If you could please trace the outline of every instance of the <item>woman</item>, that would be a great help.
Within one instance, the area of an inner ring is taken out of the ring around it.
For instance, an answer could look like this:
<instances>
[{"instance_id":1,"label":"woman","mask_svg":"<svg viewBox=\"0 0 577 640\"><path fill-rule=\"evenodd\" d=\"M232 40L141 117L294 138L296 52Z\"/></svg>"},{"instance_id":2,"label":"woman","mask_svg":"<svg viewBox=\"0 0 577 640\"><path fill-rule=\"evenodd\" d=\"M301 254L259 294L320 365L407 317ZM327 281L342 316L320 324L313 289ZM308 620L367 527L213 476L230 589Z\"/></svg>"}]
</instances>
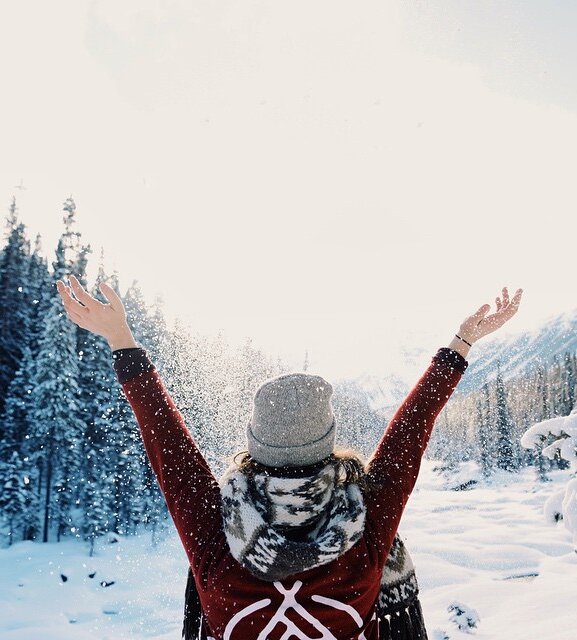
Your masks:
<instances>
[{"instance_id":1,"label":"woman","mask_svg":"<svg viewBox=\"0 0 577 640\"><path fill-rule=\"evenodd\" d=\"M393 417L365 468L340 460L334 454L335 423L330 400L332 387L323 377L292 373L265 382L255 394L252 418L247 428L248 454L239 468L229 468L218 485L146 351L136 343L127 323L122 301L112 288L104 283L99 286L108 303L96 301L72 275L70 289L61 280L56 283L68 317L80 327L105 337L112 351L115 371L139 424L145 448L188 558L203 615L202 637L215 640L363 639L374 640L384 636L383 621L379 619L379 597L384 566L393 545L400 520L417 478L421 461L435 421L466 370L468 349L480 338L498 329L517 312L523 290L519 289L510 301L506 287L496 300L497 312L487 315L491 305L485 304L462 322L448 346L439 348L432 361Z\"/></svg>"}]
</instances>

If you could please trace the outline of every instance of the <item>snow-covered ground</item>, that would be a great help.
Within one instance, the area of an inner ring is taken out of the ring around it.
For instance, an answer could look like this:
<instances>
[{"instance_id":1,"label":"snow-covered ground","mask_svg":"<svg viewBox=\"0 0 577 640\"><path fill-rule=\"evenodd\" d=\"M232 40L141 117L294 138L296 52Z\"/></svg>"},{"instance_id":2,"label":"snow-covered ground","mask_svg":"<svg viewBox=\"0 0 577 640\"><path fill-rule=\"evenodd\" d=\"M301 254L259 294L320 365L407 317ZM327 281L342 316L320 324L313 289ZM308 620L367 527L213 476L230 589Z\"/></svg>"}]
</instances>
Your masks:
<instances>
[{"instance_id":1,"label":"snow-covered ground","mask_svg":"<svg viewBox=\"0 0 577 640\"><path fill-rule=\"evenodd\" d=\"M480 623L470 632L480 639L529 640L553 637L559 640L574 640L577 636L577 615L574 604L577 593L577 553L573 550L572 535L561 522L549 524L543 514L543 506L547 498L566 484L570 474L570 470L552 472L548 483L537 483L534 469L528 468L513 476L505 473L468 491L439 491L445 484L431 469L431 462L424 461L417 485L406 510L399 530L414 560L421 589L421 599L430 640L442 640L444 630L450 639L472 637L468 634L458 631L447 609L454 600L478 612ZM464 473L454 486L474 475Z\"/></svg>"},{"instance_id":2,"label":"snow-covered ground","mask_svg":"<svg viewBox=\"0 0 577 640\"><path fill-rule=\"evenodd\" d=\"M446 489L477 475L474 465L464 469L459 479L450 483L432 471L433 463L424 459L419 479L399 529L415 563L430 640L471 638L499 640L529 640L553 637L557 640L573 640L576 636L577 557L564 523L548 524L542 512L546 499L568 481L570 471L551 472L552 483L537 483L533 469L525 469L518 475L505 474L465 492ZM70 541L58 544L19 543L0 552L0 639L5 640L73 640L155 638L161 640L179 640L187 565L176 533L172 532L153 550L149 535L123 539L113 544L99 544L97 556L89 558L84 543ZM479 623L467 633L459 631L448 608L454 603L461 605L467 615L478 615Z\"/></svg>"}]
</instances>

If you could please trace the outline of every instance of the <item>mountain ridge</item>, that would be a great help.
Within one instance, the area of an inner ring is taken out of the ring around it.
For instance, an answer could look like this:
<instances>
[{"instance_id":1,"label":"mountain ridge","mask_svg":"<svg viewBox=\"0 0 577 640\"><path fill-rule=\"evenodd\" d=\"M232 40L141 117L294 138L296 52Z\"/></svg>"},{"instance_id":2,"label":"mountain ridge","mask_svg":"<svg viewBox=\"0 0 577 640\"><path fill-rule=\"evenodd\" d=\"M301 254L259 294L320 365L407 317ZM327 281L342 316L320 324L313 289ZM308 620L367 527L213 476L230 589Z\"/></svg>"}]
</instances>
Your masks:
<instances>
[{"instance_id":1,"label":"mountain ridge","mask_svg":"<svg viewBox=\"0 0 577 640\"><path fill-rule=\"evenodd\" d=\"M540 365L547 367L553 363L555 355L562 357L565 352L574 353L577 349L577 307L560 314L553 314L547 318L534 329L484 340L475 345L467 359L469 365L455 392L461 394L466 394L479 389L487 382L494 380L497 374L497 365L498 361L504 382L531 373ZM407 395L414 381L408 379L410 375L402 376L393 373L382 376L375 376L368 374L357 377L355 381L366 393L373 410L387 411L397 407ZM401 346L401 352L407 363L416 365L428 350L424 348Z\"/></svg>"}]
</instances>

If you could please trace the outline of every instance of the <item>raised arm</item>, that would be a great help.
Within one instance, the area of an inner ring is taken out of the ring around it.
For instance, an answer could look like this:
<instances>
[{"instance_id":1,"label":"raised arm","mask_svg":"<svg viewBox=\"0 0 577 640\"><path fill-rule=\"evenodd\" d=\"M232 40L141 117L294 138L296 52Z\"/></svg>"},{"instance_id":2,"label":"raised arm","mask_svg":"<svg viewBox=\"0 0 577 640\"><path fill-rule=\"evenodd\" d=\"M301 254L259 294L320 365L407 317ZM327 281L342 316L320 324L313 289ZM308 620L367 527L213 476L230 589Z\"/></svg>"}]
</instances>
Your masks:
<instances>
[{"instance_id":1,"label":"raised arm","mask_svg":"<svg viewBox=\"0 0 577 640\"><path fill-rule=\"evenodd\" d=\"M436 418L453 393L468 365L466 358L471 346L483 336L496 330L516 313L522 293L520 288L510 302L506 288L503 288L503 299L496 298L497 311L487 317L491 305L485 304L464 320L447 347L439 348L432 361L393 416L367 465L369 488L366 498L370 524L373 528L373 534L386 557L406 504L417 480L422 458L431 435Z\"/></svg>"},{"instance_id":2,"label":"raised arm","mask_svg":"<svg viewBox=\"0 0 577 640\"><path fill-rule=\"evenodd\" d=\"M428 443L435 420L451 396L468 365L466 360L470 347L482 337L497 330L517 312L523 290L519 288L511 301L507 289L503 287L502 298L496 297L497 311L489 316L490 304L485 304L462 322L447 347L439 348L431 363L392 418L368 464L367 470L372 481L378 483L382 479L399 486L408 497L416 481L422 456Z\"/></svg>"},{"instance_id":3,"label":"raised arm","mask_svg":"<svg viewBox=\"0 0 577 640\"><path fill-rule=\"evenodd\" d=\"M134 348L120 348L113 351L113 365L124 393L132 408L138 423L148 457L171 512L176 511L176 502L189 499L191 493L205 496L212 491L218 495L218 486L209 466L194 441L181 414L165 386L159 374L145 349L138 346ZM174 502L175 508L170 508Z\"/></svg>"},{"instance_id":4,"label":"raised arm","mask_svg":"<svg viewBox=\"0 0 577 640\"><path fill-rule=\"evenodd\" d=\"M220 494L217 482L186 426L183 418L174 403L159 374L144 348L137 344L127 324L122 302L114 290L103 282L100 289L111 303L105 305L89 295L72 275L69 279L77 301L60 280L57 285L70 319L80 326L105 337L113 352L113 365L122 389L134 412L149 460L156 476L170 512L191 563L197 561L205 543L220 522Z\"/></svg>"},{"instance_id":5,"label":"raised arm","mask_svg":"<svg viewBox=\"0 0 577 640\"><path fill-rule=\"evenodd\" d=\"M437 417L456 387L468 365L463 355L450 347L443 347L438 349L430 364L393 416L367 465L367 471L372 483L378 485L383 481L397 490L400 496L407 499L417 479L421 461Z\"/></svg>"}]
</instances>

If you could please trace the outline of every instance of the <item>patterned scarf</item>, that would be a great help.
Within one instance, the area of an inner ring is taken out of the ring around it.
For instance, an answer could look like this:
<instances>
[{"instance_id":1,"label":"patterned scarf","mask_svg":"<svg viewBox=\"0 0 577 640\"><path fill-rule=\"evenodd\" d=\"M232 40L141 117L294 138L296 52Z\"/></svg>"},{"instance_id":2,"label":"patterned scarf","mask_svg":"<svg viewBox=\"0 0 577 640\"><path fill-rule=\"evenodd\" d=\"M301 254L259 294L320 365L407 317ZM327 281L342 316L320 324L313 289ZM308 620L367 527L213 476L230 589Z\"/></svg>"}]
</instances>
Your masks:
<instances>
[{"instance_id":1,"label":"patterned scarf","mask_svg":"<svg viewBox=\"0 0 577 640\"><path fill-rule=\"evenodd\" d=\"M222 515L225 535L233 557L259 579L270 581L281 580L293 574L330 562L346 552L359 540L363 533L366 511L361 490L357 484L338 482L336 464L329 463L311 476L281 477L258 473L246 475L233 465L221 477ZM382 639L427 640L422 613L418 599L418 586L413 563L400 537L397 533L383 570L378 603L379 632ZM192 574L189 570L182 637L186 640L197 640L202 613Z\"/></svg>"},{"instance_id":2,"label":"patterned scarf","mask_svg":"<svg viewBox=\"0 0 577 640\"><path fill-rule=\"evenodd\" d=\"M221 481L222 509L225 534L232 554L238 562L260 579L270 581L282 580L290 575L330 562L349 550L362 536L365 519L364 503L359 487L353 484L346 486L335 482L336 470L334 465L326 465L315 475L297 478L277 477L261 474L248 476L236 469L228 469Z\"/></svg>"}]
</instances>

